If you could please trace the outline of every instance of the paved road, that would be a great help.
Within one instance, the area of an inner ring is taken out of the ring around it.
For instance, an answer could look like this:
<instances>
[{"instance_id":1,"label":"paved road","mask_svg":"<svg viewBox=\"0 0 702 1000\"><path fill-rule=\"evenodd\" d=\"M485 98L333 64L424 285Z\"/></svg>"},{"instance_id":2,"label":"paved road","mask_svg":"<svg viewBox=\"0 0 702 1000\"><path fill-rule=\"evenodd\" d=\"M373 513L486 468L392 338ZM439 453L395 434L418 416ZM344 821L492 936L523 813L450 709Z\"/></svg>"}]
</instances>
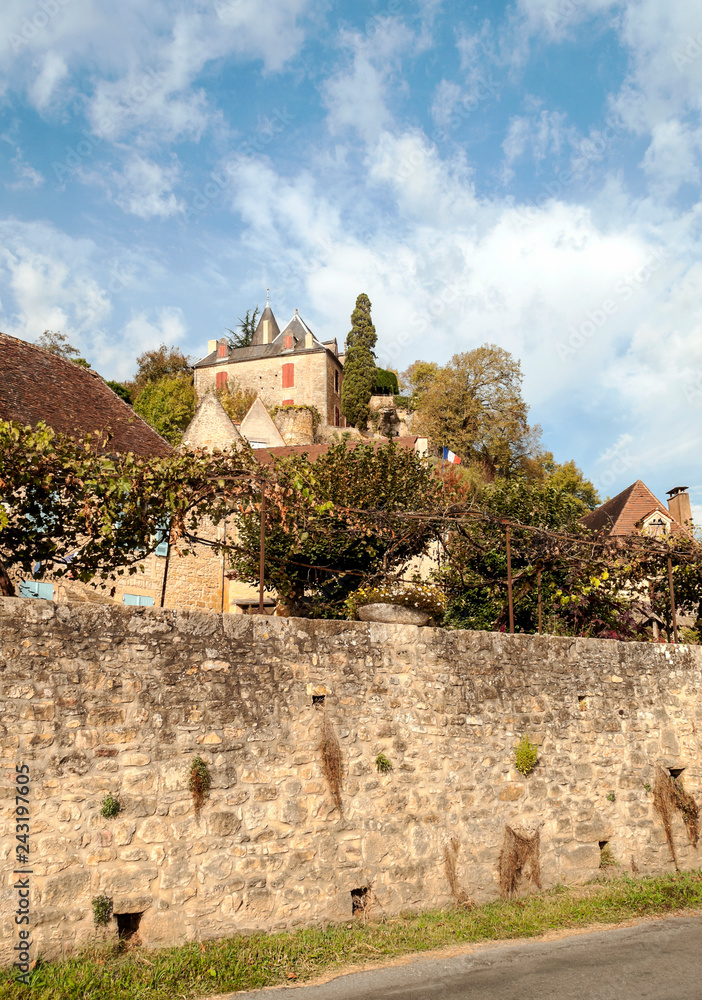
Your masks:
<instances>
[{"instance_id":1,"label":"paved road","mask_svg":"<svg viewBox=\"0 0 702 1000\"><path fill-rule=\"evenodd\" d=\"M232 1000L369 1000L553 1000L702 1000L702 917L680 917L642 923L632 927L587 933L552 941L490 946L465 955L440 959L418 960L408 965L346 975L320 986L232 994Z\"/></svg>"}]
</instances>

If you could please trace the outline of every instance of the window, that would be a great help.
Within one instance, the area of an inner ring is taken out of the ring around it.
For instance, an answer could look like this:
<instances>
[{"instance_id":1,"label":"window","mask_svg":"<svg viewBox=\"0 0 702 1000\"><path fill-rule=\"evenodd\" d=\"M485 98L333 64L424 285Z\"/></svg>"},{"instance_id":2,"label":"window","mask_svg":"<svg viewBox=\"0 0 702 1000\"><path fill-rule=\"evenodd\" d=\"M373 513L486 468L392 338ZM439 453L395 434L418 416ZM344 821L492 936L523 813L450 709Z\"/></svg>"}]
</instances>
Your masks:
<instances>
[{"instance_id":1,"label":"window","mask_svg":"<svg viewBox=\"0 0 702 1000\"><path fill-rule=\"evenodd\" d=\"M287 388L294 387L294 363L289 363L287 364L283 364L282 369L282 387Z\"/></svg>"},{"instance_id":2,"label":"window","mask_svg":"<svg viewBox=\"0 0 702 1000\"><path fill-rule=\"evenodd\" d=\"M218 357L222 358L227 356L227 343L220 343L218 347Z\"/></svg>"},{"instance_id":3,"label":"window","mask_svg":"<svg viewBox=\"0 0 702 1000\"><path fill-rule=\"evenodd\" d=\"M168 556L169 546L169 532L168 525L164 524L159 526L157 534L158 543L153 551L155 555L164 558Z\"/></svg>"},{"instance_id":4,"label":"window","mask_svg":"<svg viewBox=\"0 0 702 1000\"><path fill-rule=\"evenodd\" d=\"M339 427L340 425L340 411L338 407L335 407L335 426Z\"/></svg>"},{"instance_id":5,"label":"window","mask_svg":"<svg viewBox=\"0 0 702 1000\"><path fill-rule=\"evenodd\" d=\"M20 584L19 597L48 600L53 600L54 591L54 587L52 583L41 582L37 581L22 581Z\"/></svg>"},{"instance_id":6,"label":"window","mask_svg":"<svg viewBox=\"0 0 702 1000\"><path fill-rule=\"evenodd\" d=\"M249 443L253 449L258 449L265 448L269 447L269 443L265 441L249 440Z\"/></svg>"},{"instance_id":7,"label":"window","mask_svg":"<svg viewBox=\"0 0 702 1000\"><path fill-rule=\"evenodd\" d=\"M219 390L225 388L227 381L227 372L216 372L216 389Z\"/></svg>"},{"instance_id":8,"label":"window","mask_svg":"<svg viewBox=\"0 0 702 1000\"><path fill-rule=\"evenodd\" d=\"M335 369L334 376L334 389L337 394L339 393L339 371Z\"/></svg>"},{"instance_id":9,"label":"window","mask_svg":"<svg viewBox=\"0 0 702 1000\"><path fill-rule=\"evenodd\" d=\"M286 336L284 339L284 348L287 349L291 349L293 346L293 340L292 336Z\"/></svg>"},{"instance_id":10,"label":"window","mask_svg":"<svg viewBox=\"0 0 702 1000\"><path fill-rule=\"evenodd\" d=\"M123 596L123 604L131 606L154 606L154 598L150 596L129 594L125 593Z\"/></svg>"}]
</instances>

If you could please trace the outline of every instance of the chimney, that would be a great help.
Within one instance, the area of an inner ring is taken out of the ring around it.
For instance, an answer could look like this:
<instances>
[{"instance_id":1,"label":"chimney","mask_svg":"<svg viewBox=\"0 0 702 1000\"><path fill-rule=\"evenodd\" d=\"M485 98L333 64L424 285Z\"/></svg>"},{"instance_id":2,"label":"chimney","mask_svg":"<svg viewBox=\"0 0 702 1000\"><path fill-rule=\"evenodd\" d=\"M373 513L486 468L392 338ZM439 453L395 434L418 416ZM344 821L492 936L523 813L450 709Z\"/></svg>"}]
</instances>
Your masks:
<instances>
[{"instance_id":1,"label":"chimney","mask_svg":"<svg viewBox=\"0 0 702 1000\"><path fill-rule=\"evenodd\" d=\"M217 340L208 340L208 355L216 351L217 350L218 342Z\"/></svg>"},{"instance_id":2,"label":"chimney","mask_svg":"<svg viewBox=\"0 0 702 1000\"><path fill-rule=\"evenodd\" d=\"M305 348L310 350L313 346L313 336L311 332L307 331L305 335Z\"/></svg>"},{"instance_id":3,"label":"chimney","mask_svg":"<svg viewBox=\"0 0 702 1000\"><path fill-rule=\"evenodd\" d=\"M687 486L681 486L667 491L667 495L669 496L668 505L669 512L678 524L683 525L692 525L692 520L690 499Z\"/></svg>"}]
</instances>

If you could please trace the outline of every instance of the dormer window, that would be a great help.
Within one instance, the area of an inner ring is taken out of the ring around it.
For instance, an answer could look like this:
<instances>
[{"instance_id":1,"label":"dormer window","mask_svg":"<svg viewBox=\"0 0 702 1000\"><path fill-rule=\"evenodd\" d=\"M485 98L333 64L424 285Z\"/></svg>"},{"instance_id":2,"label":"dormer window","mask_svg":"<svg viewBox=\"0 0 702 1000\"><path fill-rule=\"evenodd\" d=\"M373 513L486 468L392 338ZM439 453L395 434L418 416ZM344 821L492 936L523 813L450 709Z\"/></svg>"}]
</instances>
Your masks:
<instances>
[{"instance_id":1,"label":"dormer window","mask_svg":"<svg viewBox=\"0 0 702 1000\"><path fill-rule=\"evenodd\" d=\"M643 518L639 522L641 526L641 533L650 537L660 537L670 534L673 519L660 510L653 510Z\"/></svg>"},{"instance_id":2,"label":"dormer window","mask_svg":"<svg viewBox=\"0 0 702 1000\"><path fill-rule=\"evenodd\" d=\"M291 336L286 336L284 339L284 349L292 349L293 345L293 337Z\"/></svg>"},{"instance_id":3,"label":"dormer window","mask_svg":"<svg viewBox=\"0 0 702 1000\"><path fill-rule=\"evenodd\" d=\"M218 357L223 358L227 356L227 342L221 342L218 347Z\"/></svg>"}]
</instances>

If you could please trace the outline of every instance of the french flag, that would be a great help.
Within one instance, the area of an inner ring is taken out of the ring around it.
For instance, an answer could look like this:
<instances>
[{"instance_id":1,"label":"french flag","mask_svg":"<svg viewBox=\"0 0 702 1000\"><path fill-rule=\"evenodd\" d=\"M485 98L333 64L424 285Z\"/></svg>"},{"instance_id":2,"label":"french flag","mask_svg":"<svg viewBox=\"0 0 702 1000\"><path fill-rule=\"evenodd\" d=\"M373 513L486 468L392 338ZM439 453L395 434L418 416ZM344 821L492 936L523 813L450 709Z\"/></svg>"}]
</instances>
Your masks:
<instances>
[{"instance_id":1,"label":"french flag","mask_svg":"<svg viewBox=\"0 0 702 1000\"><path fill-rule=\"evenodd\" d=\"M452 451L447 447L443 447L443 460L452 463L457 464L461 464L461 458Z\"/></svg>"}]
</instances>

